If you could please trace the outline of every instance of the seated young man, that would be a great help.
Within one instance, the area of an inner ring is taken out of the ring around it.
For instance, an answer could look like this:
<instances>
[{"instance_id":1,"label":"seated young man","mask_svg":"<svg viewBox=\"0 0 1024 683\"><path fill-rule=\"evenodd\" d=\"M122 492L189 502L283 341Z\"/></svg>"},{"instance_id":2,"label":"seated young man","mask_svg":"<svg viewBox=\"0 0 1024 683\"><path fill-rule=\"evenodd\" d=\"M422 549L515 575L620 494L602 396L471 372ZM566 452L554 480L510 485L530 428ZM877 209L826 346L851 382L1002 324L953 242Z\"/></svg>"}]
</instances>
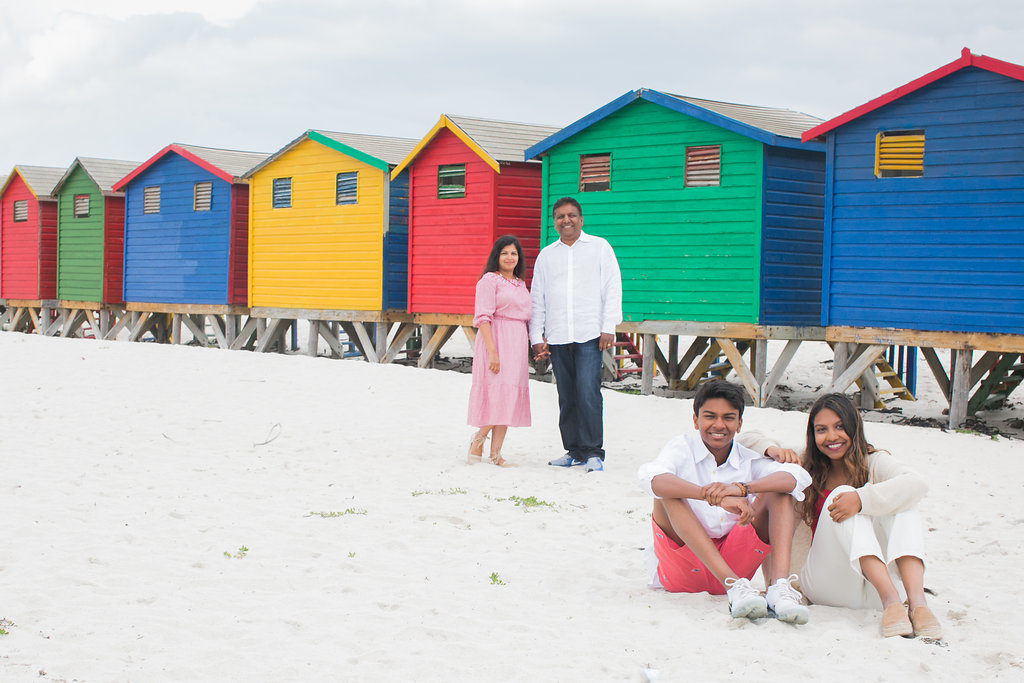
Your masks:
<instances>
[{"instance_id":1,"label":"seated young man","mask_svg":"<svg viewBox=\"0 0 1024 683\"><path fill-rule=\"evenodd\" d=\"M654 497L652 521L656 575L652 572L651 582L673 592L727 593L732 617L764 617L770 607L781 621L807 623L808 611L799 592L790 583L797 577L789 574L790 553L796 516L791 497L801 500L811 478L799 465L763 456L733 440L741 428L744 399L742 389L723 380L712 380L700 386L693 401L695 433L677 436L666 445L655 460L638 468L639 485ZM764 597L748 581L766 559L769 587Z\"/></svg>"}]
</instances>

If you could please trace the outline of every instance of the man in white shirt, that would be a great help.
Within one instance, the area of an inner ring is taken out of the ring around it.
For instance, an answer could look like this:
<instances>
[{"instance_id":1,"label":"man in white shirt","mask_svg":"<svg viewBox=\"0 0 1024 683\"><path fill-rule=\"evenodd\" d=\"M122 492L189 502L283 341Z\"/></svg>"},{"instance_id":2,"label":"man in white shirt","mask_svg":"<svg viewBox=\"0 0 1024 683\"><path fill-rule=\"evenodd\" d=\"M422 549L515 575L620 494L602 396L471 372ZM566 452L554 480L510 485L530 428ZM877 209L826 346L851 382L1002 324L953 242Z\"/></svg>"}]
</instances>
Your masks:
<instances>
[{"instance_id":1,"label":"man in white shirt","mask_svg":"<svg viewBox=\"0 0 1024 683\"><path fill-rule=\"evenodd\" d=\"M778 619L793 623L807 623L808 611L799 592L790 584L797 576L789 574L790 554L796 516L792 499L803 500L803 490L811 483L810 475L797 464L777 462L739 444L734 438L741 428L744 399L742 389L721 379L701 384L694 399L694 432L676 437L667 444L655 460L638 468L640 486L655 498L652 515L653 555L647 550L652 584L673 592L727 593L732 617L763 618L770 607ZM763 597L748 581L764 562L769 576L767 595Z\"/></svg>"},{"instance_id":2,"label":"man in white shirt","mask_svg":"<svg viewBox=\"0 0 1024 683\"><path fill-rule=\"evenodd\" d=\"M605 239L582 232L582 209L575 199L563 197L553 205L554 226L561 239L543 248L535 262L531 290L533 309L530 325L530 338L535 358L550 357L559 399L559 427L565 455L549 462L551 466L585 465L586 472L602 471L605 454L603 447L603 405L601 393L601 360L603 351L611 347L615 337L615 328L622 320L622 288L619 267L612 248Z\"/></svg>"}]
</instances>

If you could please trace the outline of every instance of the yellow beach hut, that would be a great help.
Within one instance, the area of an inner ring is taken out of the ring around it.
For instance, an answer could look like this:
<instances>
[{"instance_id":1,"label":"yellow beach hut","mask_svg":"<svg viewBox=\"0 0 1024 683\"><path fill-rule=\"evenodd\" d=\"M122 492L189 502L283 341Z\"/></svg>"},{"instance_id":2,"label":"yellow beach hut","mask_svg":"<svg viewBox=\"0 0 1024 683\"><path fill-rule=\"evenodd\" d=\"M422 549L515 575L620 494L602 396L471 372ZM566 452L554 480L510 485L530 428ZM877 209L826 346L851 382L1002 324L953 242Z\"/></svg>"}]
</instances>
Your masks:
<instances>
[{"instance_id":1,"label":"yellow beach hut","mask_svg":"<svg viewBox=\"0 0 1024 683\"><path fill-rule=\"evenodd\" d=\"M390 171L415 147L415 139L308 130L245 175L250 182L249 245L249 303L255 317L268 318L268 337L274 335L269 325L287 325L300 318L311 321L311 345L320 331L336 351L337 336L329 332L328 321L340 322L370 361L374 346L362 322L382 322L381 312L392 309L405 312L408 262L408 176L406 172L391 180Z\"/></svg>"}]
</instances>

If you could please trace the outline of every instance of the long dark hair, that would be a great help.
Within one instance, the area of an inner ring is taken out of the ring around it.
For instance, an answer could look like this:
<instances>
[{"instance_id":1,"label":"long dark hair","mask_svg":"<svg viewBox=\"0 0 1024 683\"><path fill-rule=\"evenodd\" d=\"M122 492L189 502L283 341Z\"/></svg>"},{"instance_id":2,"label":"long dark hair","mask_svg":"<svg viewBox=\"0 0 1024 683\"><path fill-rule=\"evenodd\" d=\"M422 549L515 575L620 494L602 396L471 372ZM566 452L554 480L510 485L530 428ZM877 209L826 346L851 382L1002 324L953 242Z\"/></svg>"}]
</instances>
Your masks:
<instances>
[{"instance_id":1,"label":"long dark hair","mask_svg":"<svg viewBox=\"0 0 1024 683\"><path fill-rule=\"evenodd\" d=\"M823 492L829 475L834 465L832 460L818 449L815 437L814 422L816 415L824 409L832 410L839 418L846 434L850 441L850 445L840 464L846 471L847 477L854 489L868 482L869 471L867 457L876 450L866 440L862 418L851 400L845 394L831 393L820 396L811 407L809 412L806 433L806 444L803 459L803 466L811 476L811 483L806 492L801 511L803 517L810 525L814 520L814 503Z\"/></svg>"},{"instance_id":2,"label":"long dark hair","mask_svg":"<svg viewBox=\"0 0 1024 683\"><path fill-rule=\"evenodd\" d=\"M517 238L513 235L503 235L496 240L488 256L483 269L481 273L481 277L487 273L500 271L499 264L499 255L504 248L510 245L514 245L517 251L519 257L516 265L513 270L513 275L521 280L525 269L525 260L522 248Z\"/></svg>"}]
</instances>

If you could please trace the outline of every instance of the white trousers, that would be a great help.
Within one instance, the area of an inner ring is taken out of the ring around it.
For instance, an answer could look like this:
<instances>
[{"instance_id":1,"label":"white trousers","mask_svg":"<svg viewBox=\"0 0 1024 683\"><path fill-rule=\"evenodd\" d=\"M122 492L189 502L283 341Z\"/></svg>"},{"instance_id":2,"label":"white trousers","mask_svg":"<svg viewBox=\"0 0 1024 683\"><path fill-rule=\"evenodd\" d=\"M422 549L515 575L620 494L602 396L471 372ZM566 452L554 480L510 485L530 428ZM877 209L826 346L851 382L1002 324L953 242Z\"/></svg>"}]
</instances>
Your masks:
<instances>
[{"instance_id":1,"label":"white trousers","mask_svg":"<svg viewBox=\"0 0 1024 683\"><path fill-rule=\"evenodd\" d=\"M916 507L891 515L870 517L859 513L840 523L834 522L828 512L828 508L836 494L855 489L844 485L832 491L823 505L805 563L800 572L800 587L805 596L814 604L861 609L866 608L881 609L881 602L877 592L861 573L860 557L875 556L885 563L893 582L902 598L906 597L895 561L898 557L913 556L924 560L924 539L922 519Z\"/></svg>"}]
</instances>

